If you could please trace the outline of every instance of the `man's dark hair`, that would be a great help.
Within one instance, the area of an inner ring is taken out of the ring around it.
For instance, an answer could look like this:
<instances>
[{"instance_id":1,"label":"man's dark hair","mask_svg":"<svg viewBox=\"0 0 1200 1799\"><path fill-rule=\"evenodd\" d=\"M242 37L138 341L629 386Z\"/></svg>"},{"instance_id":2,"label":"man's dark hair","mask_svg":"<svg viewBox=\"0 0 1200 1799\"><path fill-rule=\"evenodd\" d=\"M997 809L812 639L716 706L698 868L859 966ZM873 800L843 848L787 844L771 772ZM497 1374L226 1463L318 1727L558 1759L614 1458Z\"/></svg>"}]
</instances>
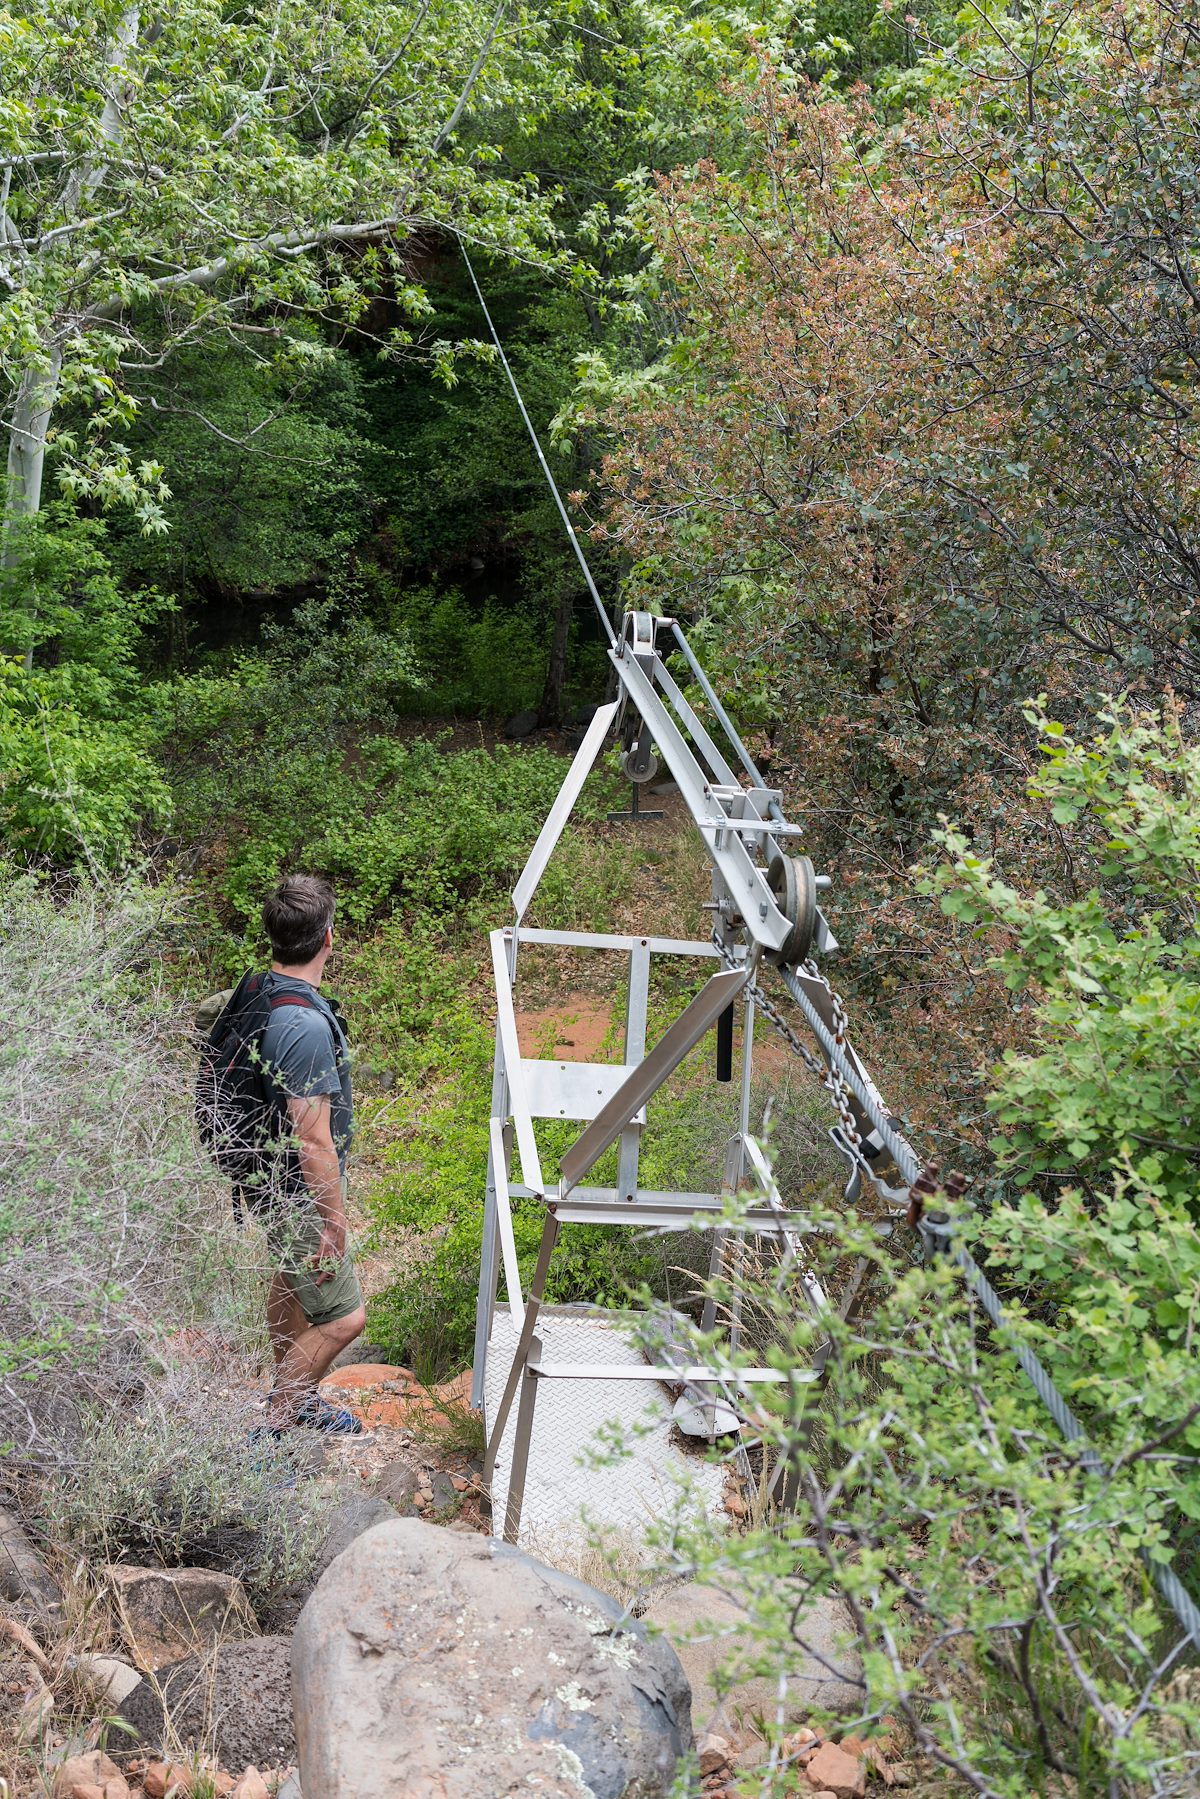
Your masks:
<instances>
[{"instance_id":1,"label":"man's dark hair","mask_svg":"<svg viewBox=\"0 0 1200 1799\"><path fill-rule=\"evenodd\" d=\"M271 944L275 960L286 965L304 964L312 960L322 948L326 929L333 923L335 898L331 884L321 877L297 874L283 878L267 897L262 908L263 924Z\"/></svg>"}]
</instances>

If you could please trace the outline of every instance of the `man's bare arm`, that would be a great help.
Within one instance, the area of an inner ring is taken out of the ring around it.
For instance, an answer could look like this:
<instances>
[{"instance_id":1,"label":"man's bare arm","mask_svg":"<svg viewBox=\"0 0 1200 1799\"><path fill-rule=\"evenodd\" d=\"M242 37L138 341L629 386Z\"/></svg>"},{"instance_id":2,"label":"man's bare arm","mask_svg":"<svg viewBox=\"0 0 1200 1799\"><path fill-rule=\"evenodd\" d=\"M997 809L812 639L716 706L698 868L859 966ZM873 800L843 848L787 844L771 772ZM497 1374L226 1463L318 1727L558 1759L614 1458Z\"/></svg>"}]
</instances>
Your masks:
<instances>
[{"instance_id":1,"label":"man's bare arm","mask_svg":"<svg viewBox=\"0 0 1200 1799\"><path fill-rule=\"evenodd\" d=\"M329 1258L341 1261L346 1251L346 1223L338 1158L332 1137L330 1095L320 1095L305 1099L288 1098L288 1111L296 1141L300 1167L308 1192L322 1217L323 1229L321 1243L314 1261ZM333 1277L331 1270L317 1280Z\"/></svg>"}]
</instances>

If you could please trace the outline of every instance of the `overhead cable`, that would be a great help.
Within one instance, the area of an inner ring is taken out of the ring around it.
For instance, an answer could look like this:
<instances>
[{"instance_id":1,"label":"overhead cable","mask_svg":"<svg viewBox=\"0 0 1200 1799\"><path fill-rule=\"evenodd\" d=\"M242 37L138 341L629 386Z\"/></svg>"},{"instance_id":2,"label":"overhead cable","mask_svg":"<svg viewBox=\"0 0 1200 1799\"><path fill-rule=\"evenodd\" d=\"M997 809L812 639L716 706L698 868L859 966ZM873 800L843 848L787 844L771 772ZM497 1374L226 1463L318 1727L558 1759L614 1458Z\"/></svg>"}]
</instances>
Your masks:
<instances>
[{"instance_id":1,"label":"overhead cable","mask_svg":"<svg viewBox=\"0 0 1200 1799\"><path fill-rule=\"evenodd\" d=\"M522 396L481 289L465 244L460 236L459 244L472 283L498 355L530 437L543 474L550 489L610 645L615 644L616 635L561 495Z\"/></svg>"}]
</instances>

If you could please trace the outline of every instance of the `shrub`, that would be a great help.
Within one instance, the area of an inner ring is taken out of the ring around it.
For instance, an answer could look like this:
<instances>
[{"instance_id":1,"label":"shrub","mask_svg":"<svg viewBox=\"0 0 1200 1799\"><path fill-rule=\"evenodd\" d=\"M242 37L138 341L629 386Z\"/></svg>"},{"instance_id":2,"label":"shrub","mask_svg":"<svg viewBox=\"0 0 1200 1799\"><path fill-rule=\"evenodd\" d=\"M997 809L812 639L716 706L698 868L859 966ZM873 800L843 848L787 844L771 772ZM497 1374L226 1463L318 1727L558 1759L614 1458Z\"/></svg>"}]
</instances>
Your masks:
<instances>
[{"instance_id":1,"label":"shrub","mask_svg":"<svg viewBox=\"0 0 1200 1799\"><path fill-rule=\"evenodd\" d=\"M300 609L291 629L274 632L265 651L241 660L232 675L186 677L161 690L157 724L174 791L179 833L220 860L219 889L226 906L243 919L256 919L262 892L285 865L305 864L338 880L341 916L361 926L400 901L410 912L441 914L478 892L492 892L515 879L566 772L566 759L540 747L447 751L442 740L399 741L376 730L399 707L415 672L409 644L325 603ZM610 796L611 781L598 773L579 809L580 817L595 816Z\"/></svg>"},{"instance_id":2,"label":"shrub","mask_svg":"<svg viewBox=\"0 0 1200 1799\"><path fill-rule=\"evenodd\" d=\"M1200 1267L1194 1212L1196 1125L1177 1073L1194 1056L1197 950L1194 899L1200 880L1200 752L1184 745L1176 723L1110 708L1096 737L1081 742L1041 717L1047 764L1033 791L1070 834L1073 858L1099 876L1092 890L1065 903L1009 885L952 830L945 835L954 861L930 879L948 914L973 931L1019 998L1025 1047L1006 1056L993 1097L998 1168L990 1210L942 1199L962 1240L981 1239L995 1275L1009 1288L1007 1326L990 1327L949 1257L916 1266L906 1231L883 1243L868 1220L813 1199L805 1255L830 1294L841 1294L855 1258L866 1265L869 1302L857 1318L807 1310L788 1262L736 1263L713 1294L769 1320L777 1367L802 1368L828 1339L827 1385L795 1382L756 1393L746 1432L758 1436L765 1471L783 1460L796 1510L771 1512L742 1538L719 1537L693 1521L657 1535L664 1566L731 1589L751 1611L767 1671L801 1654L808 1609L824 1595L848 1605L864 1656L859 1727L901 1721L918 1749L983 1795L1014 1799L1029 1792L1190 1795L1200 1774L1200 1687L1178 1619L1153 1588L1151 1574L1169 1567L1197 1597L1194 1527L1200 1512L1200 1379L1191 1339ZM1033 1350L1082 1420L1087 1440L1065 1441L1025 1374ZM718 1342L695 1342L695 1357L725 1366L727 1401L737 1408L736 1357Z\"/></svg>"},{"instance_id":3,"label":"shrub","mask_svg":"<svg viewBox=\"0 0 1200 1799\"><path fill-rule=\"evenodd\" d=\"M155 594L123 591L113 577L105 554L103 526L76 518L69 506L58 502L25 526L15 563L0 582L0 640L11 653L0 656L0 834L10 849L65 865L84 860L110 867L125 858L143 821L162 821L169 811L169 794L151 752L135 654L141 628L168 604ZM25 652L32 656L32 670L25 669Z\"/></svg>"},{"instance_id":4,"label":"shrub","mask_svg":"<svg viewBox=\"0 0 1200 1799\"><path fill-rule=\"evenodd\" d=\"M0 1014L6 1022L0 1037L0 1262L5 1270L0 1343L0 1443L21 1459L53 1460L80 1401L117 1400L141 1387L144 1346L187 1315L190 1269L214 1231L223 1199L192 1143L189 1082L176 1055L182 1041L148 974L167 896L140 887L55 889L0 862Z\"/></svg>"},{"instance_id":5,"label":"shrub","mask_svg":"<svg viewBox=\"0 0 1200 1799\"><path fill-rule=\"evenodd\" d=\"M249 1393L241 1401L225 1387L219 1406L213 1406L213 1371L183 1365L151 1384L123 1417L96 1410L86 1413L78 1453L41 1488L39 1509L44 1527L56 1540L67 1541L99 1563L122 1561L216 1568L241 1578L254 1601L262 1603L308 1574L324 1532L327 1502L313 1483L295 1483L282 1446L248 1442L249 1427L262 1418Z\"/></svg>"}]
</instances>

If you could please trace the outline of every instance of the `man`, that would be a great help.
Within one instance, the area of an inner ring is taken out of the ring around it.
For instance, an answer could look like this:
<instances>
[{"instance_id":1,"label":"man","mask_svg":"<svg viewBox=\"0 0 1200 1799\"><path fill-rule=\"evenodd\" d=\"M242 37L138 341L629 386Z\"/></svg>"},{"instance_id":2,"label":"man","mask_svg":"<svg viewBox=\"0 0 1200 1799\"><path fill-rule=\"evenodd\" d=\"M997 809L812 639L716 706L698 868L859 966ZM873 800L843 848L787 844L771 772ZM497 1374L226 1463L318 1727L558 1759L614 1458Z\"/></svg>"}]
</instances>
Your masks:
<instances>
[{"instance_id":1,"label":"man","mask_svg":"<svg viewBox=\"0 0 1200 1799\"><path fill-rule=\"evenodd\" d=\"M318 992L332 947L334 893L328 882L315 876L293 875L283 879L264 901L262 919L274 956L266 984L272 1008L260 1045L262 1062L275 1097L282 1130L274 1159L265 1217L273 1269L266 1316L277 1368L265 1428L273 1434L297 1424L336 1434L361 1434L362 1423L351 1411L329 1405L316 1388L338 1353L361 1333L365 1320L362 1293L348 1252L345 1165L352 1129L352 1096L348 1049L338 1010Z\"/></svg>"}]
</instances>

